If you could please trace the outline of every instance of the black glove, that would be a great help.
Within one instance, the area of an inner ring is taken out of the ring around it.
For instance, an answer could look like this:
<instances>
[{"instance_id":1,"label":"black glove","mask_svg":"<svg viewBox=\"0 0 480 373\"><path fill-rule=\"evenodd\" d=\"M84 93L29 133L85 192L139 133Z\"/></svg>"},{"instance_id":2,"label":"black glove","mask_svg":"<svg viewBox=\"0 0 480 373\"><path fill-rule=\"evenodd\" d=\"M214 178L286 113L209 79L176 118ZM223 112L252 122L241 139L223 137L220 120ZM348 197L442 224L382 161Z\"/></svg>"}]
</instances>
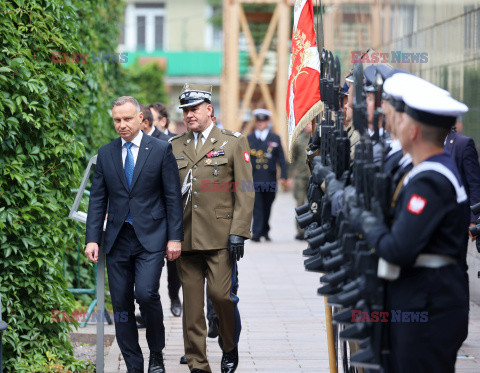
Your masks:
<instances>
[{"instance_id":1,"label":"black glove","mask_svg":"<svg viewBox=\"0 0 480 373\"><path fill-rule=\"evenodd\" d=\"M364 235L366 236L371 230L376 229L383 225L383 222L371 212L369 211L363 211L359 217L358 222L357 220L357 225L355 228Z\"/></svg>"},{"instance_id":2,"label":"black glove","mask_svg":"<svg viewBox=\"0 0 480 373\"><path fill-rule=\"evenodd\" d=\"M351 224L351 225L355 227L355 225L363 210L359 207L356 189L351 185L344 188L344 202L346 213Z\"/></svg>"},{"instance_id":3,"label":"black glove","mask_svg":"<svg viewBox=\"0 0 480 373\"><path fill-rule=\"evenodd\" d=\"M341 181L337 180L334 173L333 172L328 174L327 175L325 179L326 187L326 194L331 201L333 197L336 192L343 189L345 184Z\"/></svg>"},{"instance_id":4,"label":"black glove","mask_svg":"<svg viewBox=\"0 0 480 373\"><path fill-rule=\"evenodd\" d=\"M229 253L232 260L232 261L239 260L243 257L244 253L244 242L245 238L241 236L235 235L231 235L229 236L228 249Z\"/></svg>"},{"instance_id":5,"label":"black glove","mask_svg":"<svg viewBox=\"0 0 480 373\"><path fill-rule=\"evenodd\" d=\"M317 164L312 172L313 178L314 183L315 183L320 186L323 182L328 174L333 174L330 167Z\"/></svg>"}]
</instances>

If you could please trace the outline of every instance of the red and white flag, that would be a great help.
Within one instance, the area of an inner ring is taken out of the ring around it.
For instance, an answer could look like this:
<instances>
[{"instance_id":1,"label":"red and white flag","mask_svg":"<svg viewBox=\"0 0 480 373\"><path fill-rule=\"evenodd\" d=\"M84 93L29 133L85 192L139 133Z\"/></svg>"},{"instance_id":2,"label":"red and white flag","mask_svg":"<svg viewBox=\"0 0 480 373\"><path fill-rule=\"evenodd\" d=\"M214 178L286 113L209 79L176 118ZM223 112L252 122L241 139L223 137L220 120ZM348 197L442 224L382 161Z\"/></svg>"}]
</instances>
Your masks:
<instances>
[{"instance_id":1,"label":"red and white flag","mask_svg":"<svg viewBox=\"0 0 480 373\"><path fill-rule=\"evenodd\" d=\"M308 124L323 110L323 104L320 99L320 60L316 40L316 35L314 25L314 13L312 0L296 0L294 8L294 23L292 37L292 41L287 98L288 131L289 147L288 158L291 159L293 144L304 128Z\"/></svg>"}]
</instances>

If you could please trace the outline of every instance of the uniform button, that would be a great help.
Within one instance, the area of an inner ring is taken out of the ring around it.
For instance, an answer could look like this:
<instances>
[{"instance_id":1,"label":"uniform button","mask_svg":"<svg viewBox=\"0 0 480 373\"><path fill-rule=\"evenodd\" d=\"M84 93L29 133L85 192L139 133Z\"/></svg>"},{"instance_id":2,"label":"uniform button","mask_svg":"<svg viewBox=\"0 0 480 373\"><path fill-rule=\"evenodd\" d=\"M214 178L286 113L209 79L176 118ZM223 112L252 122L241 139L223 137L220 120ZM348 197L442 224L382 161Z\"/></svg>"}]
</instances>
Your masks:
<instances>
[{"instance_id":1,"label":"uniform button","mask_svg":"<svg viewBox=\"0 0 480 373\"><path fill-rule=\"evenodd\" d=\"M230 218L232 216L229 214L228 213L227 218Z\"/></svg>"},{"instance_id":2,"label":"uniform button","mask_svg":"<svg viewBox=\"0 0 480 373\"><path fill-rule=\"evenodd\" d=\"M194 178L193 177L193 181L196 181L198 179Z\"/></svg>"},{"instance_id":3,"label":"uniform button","mask_svg":"<svg viewBox=\"0 0 480 373\"><path fill-rule=\"evenodd\" d=\"M194 197L195 196L199 193L195 191L196 192L193 192Z\"/></svg>"},{"instance_id":4,"label":"uniform button","mask_svg":"<svg viewBox=\"0 0 480 373\"><path fill-rule=\"evenodd\" d=\"M193 207L194 209L198 209L196 208L199 206L195 205Z\"/></svg>"},{"instance_id":5,"label":"uniform button","mask_svg":"<svg viewBox=\"0 0 480 373\"><path fill-rule=\"evenodd\" d=\"M196 169L197 167L197 165L195 165L194 164L193 169Z\"/></svg>"}]
</instances>

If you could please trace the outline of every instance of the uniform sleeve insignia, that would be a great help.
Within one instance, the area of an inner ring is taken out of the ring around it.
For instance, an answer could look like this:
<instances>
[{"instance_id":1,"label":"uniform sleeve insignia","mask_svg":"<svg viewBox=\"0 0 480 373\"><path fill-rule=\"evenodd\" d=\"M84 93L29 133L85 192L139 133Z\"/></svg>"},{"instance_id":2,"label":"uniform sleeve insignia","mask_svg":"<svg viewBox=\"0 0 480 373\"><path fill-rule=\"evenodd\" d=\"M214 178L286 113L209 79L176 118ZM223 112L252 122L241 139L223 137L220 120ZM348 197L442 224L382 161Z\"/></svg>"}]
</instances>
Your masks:
<instances>
[{"instance_id":1,"label":"uniform sleeve insignia","mask_svg":"<svg viewBox=\"0 0 480 373\"><path fill-rule=\"evenodd\" d=\"M420 215L423 211L427 203L426 199L416 194L412 194L412 195L407 205L407 210L411 213L415 215Z\"/></svg>"},{"instance_id":2,"label":"uniform sleeve insignia","mask_svg":"<svg viewBox=\"0 0 480 373\"><path fill-rule=\"evenodd\" d=\"M245 163L246 161L247 163L250 162L250 155L249 153L245 151L244 154Z\"/></svg>"},{"instance_id":3,"label":"uniform sleeve insignia","mask_svg":"<svg viewBox=\"0 0 480 373\"><path fill-rule=\"evenodd\" d=\"M241 136L241 133L239 132L233 132L233 135L238 138L239 137Z\"/></svg>"}]
</instances>

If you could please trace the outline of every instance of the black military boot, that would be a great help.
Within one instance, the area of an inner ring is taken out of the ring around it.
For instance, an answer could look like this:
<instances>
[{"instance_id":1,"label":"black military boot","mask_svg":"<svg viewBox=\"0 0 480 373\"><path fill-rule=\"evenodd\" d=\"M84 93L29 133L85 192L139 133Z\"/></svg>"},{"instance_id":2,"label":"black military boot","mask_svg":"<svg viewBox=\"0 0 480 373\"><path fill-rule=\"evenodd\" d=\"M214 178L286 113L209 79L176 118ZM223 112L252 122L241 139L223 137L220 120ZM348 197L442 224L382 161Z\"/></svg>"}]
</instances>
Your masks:
<instances>
[{"instance_id":1,"label":"black military boot","mask_svg":"<svg viewBox=\"0 0 480 373\"><path fill-rule=\"evenodd\" d=\"M166 373L163 360L163 356L162 352L151 352L150 355L148 373Z\"/></svg>"},{"instance_id":2,"label":"black military boot","mask_svg":"<svg viewBox=\"0 0 480 373\"><path fill-rule=\"evenodd\" d=\"M231 351L227 353L225 351L222 356L221 365L221 372L224 373L231 373L235 372L238 365L238 347L236 347Z\"/></svg>"}]
</instances>

